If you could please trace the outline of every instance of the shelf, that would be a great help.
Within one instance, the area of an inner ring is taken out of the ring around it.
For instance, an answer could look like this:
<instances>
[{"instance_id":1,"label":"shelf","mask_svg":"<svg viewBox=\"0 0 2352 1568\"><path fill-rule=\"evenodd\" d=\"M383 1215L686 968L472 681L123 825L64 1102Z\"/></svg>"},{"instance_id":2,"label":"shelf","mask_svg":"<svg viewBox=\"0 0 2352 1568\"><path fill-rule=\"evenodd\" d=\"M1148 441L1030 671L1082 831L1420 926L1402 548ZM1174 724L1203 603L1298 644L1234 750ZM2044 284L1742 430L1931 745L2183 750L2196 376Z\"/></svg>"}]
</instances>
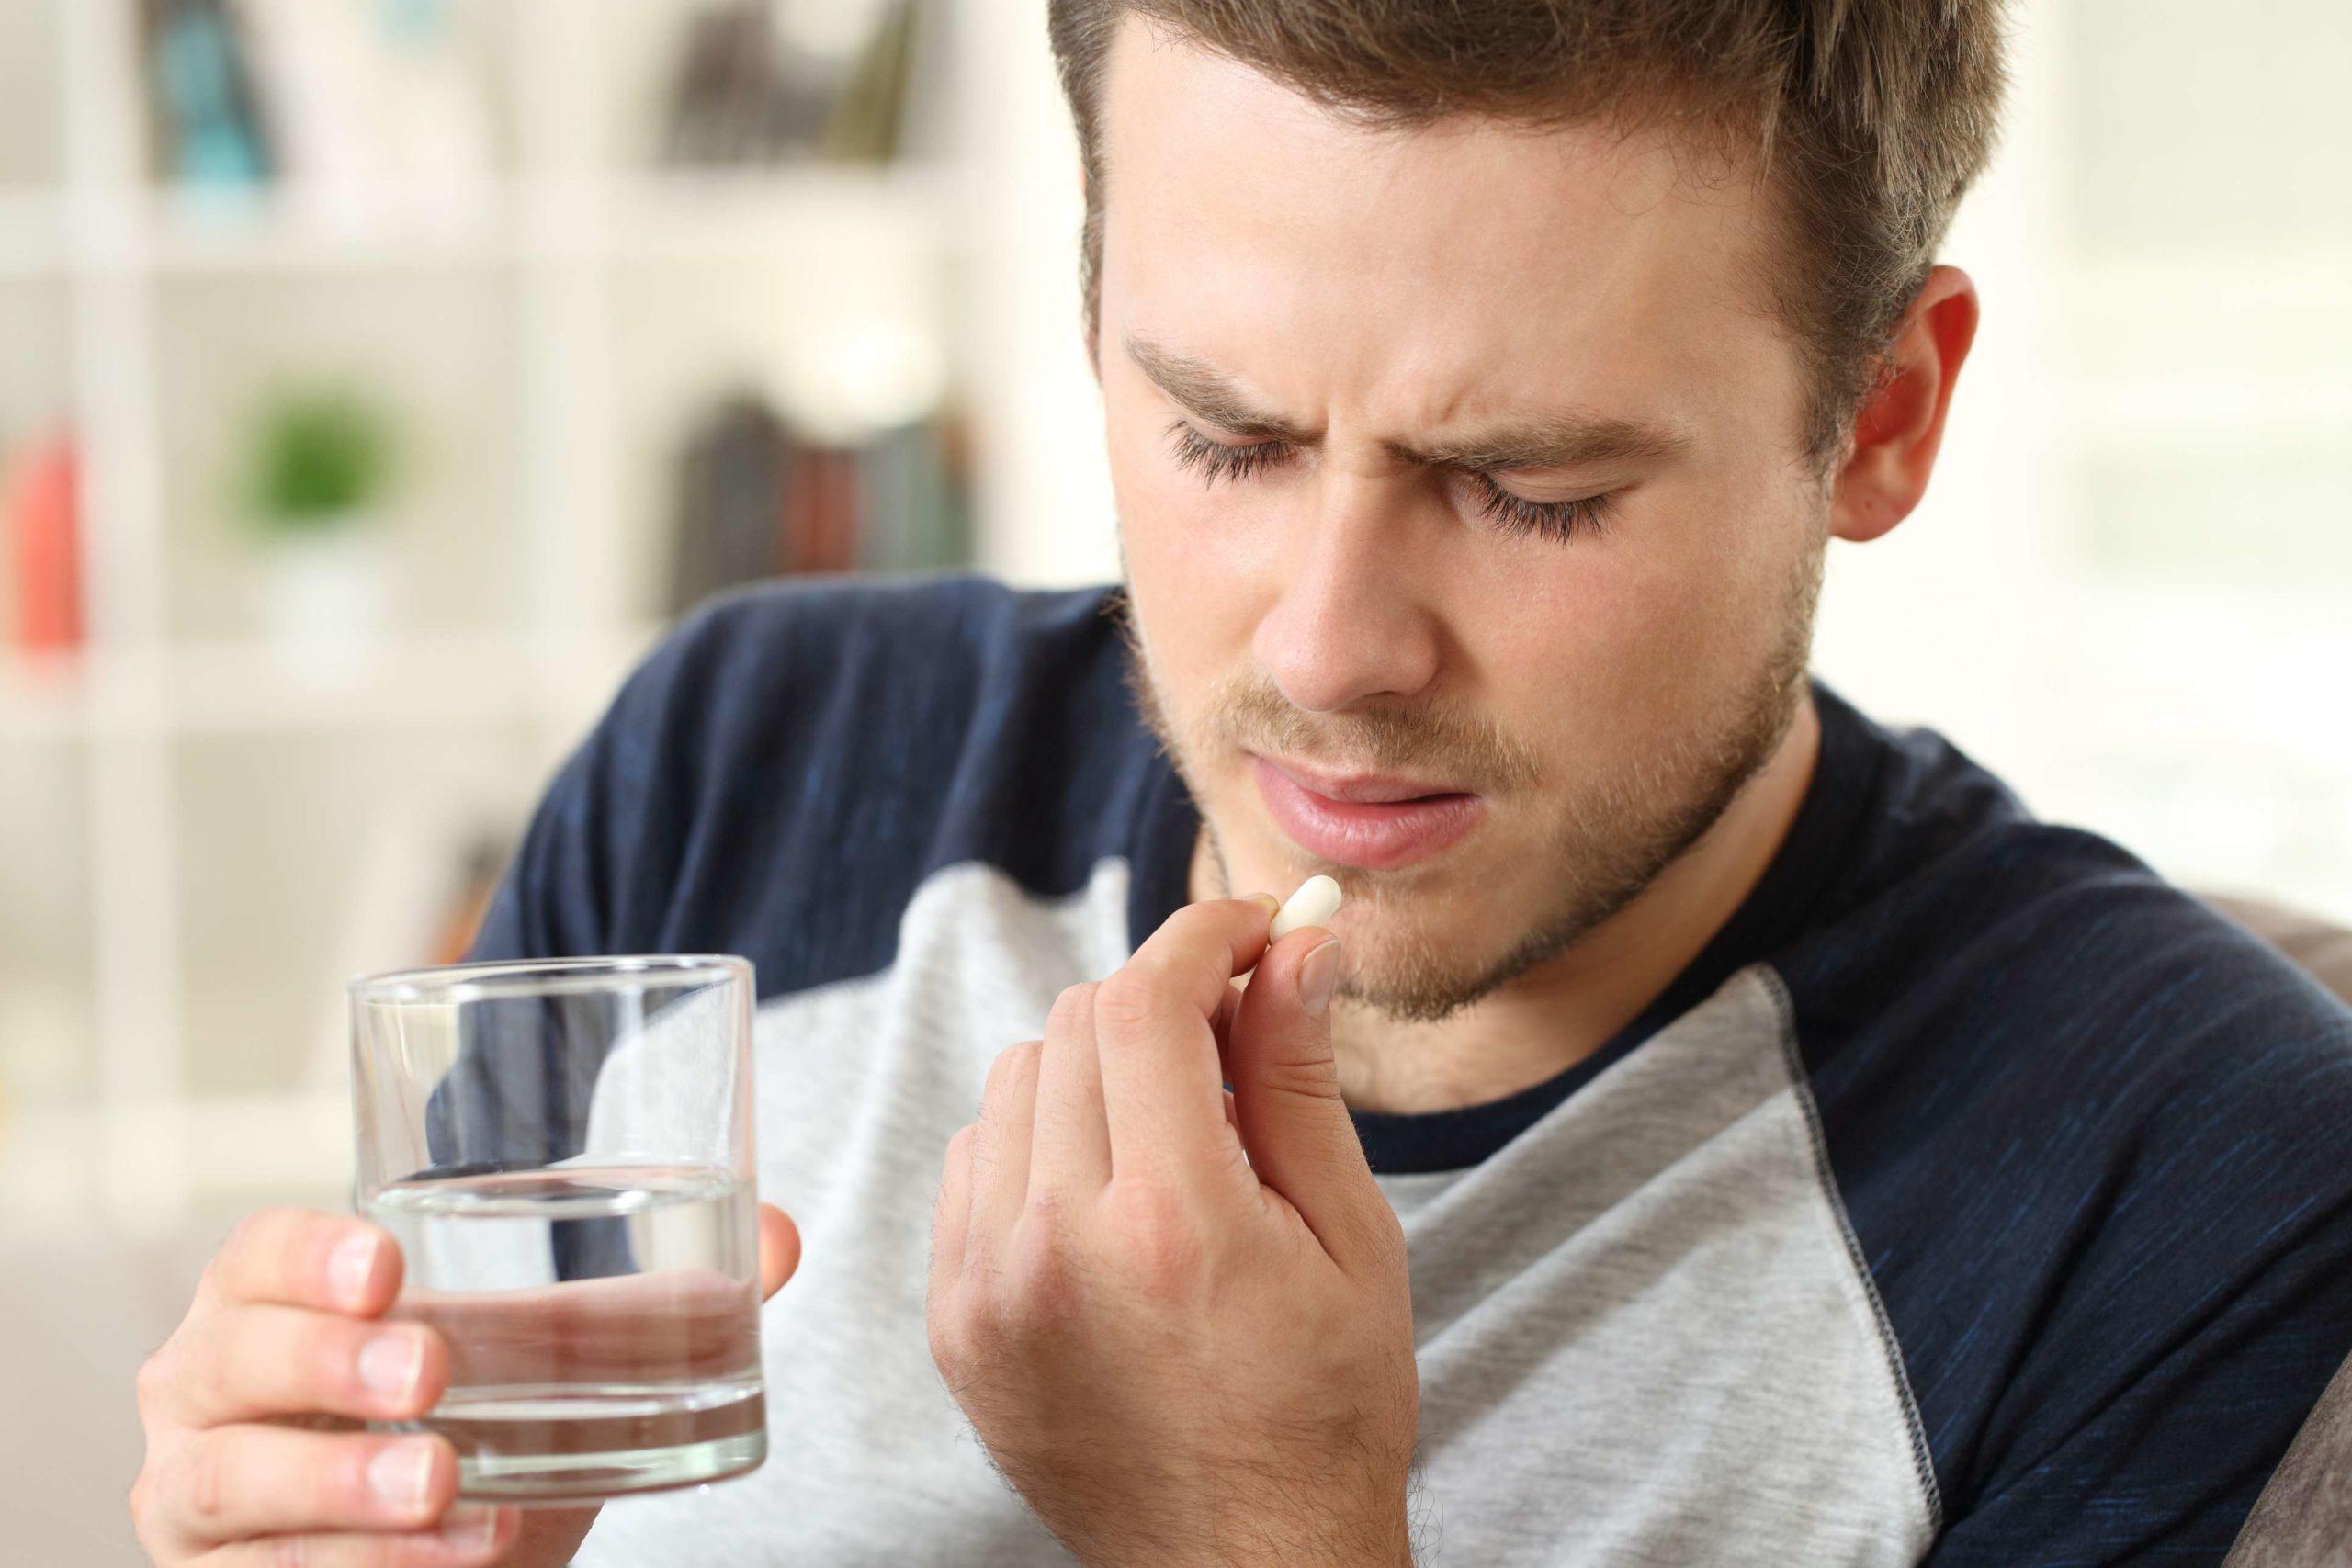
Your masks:
<instances>
[{"instance_id":1,"label":"shelf","mask_svg":"<svg viewBox=\"0 0 2352 1568\"><path fill-rule=\"evenodd\" d=\"M265 190L249 193L175 190L159 193L130 213L128 262L170 274L245 274L326 268L489 265L509 260L515 253L514 224L505 217L500 186L486 181L481 186L435 189L384 189L365 193Z\"/></svg>"},{"instance_id":2,"label":"shelf","mask_svg":"<svg viewBox=\"0 0 2352 1568\"><path fill-rule=\"evenodd\" d=\"M960 187L948 172L919 164L873 166L808 164L768 169L661 171L617 178L608 188L614 252L628 259L672 259L703 254L729 255L838 239L860 230L887 240L932 248L952 245L964 226L954 223Z\"/></svg>"},{"instance_id":3,"label":"shelf","mask_svg":"<svg viewBox=\"0 0 2352 1568\"><path fill-rule=\"evenodd\" d=\"M173 275L245 274L414 266L486 266L539 259L752 254L863 231L929 247L955 243L957 185L952 172L919 164L870 166L810 164L765 168L623 172L587 180L490 178L468 185L322 190L287 187L207 191L175 186L130 197L94 196L70 209L59 189L0 187L0 276L49 275L82 267L113 267Z\"/></svg>"},{"instance_id":4,"label":"shelf","mask_svg":"<svg viewBox=\"0 0 2352 1568\"><path fill-rule=\"evenodd\" d=\"M35 654L13 650L0 653L0 735L11 740L62 739L83 734L94 705L87 658L74 653Z\"/></svg>"}]
</instances>

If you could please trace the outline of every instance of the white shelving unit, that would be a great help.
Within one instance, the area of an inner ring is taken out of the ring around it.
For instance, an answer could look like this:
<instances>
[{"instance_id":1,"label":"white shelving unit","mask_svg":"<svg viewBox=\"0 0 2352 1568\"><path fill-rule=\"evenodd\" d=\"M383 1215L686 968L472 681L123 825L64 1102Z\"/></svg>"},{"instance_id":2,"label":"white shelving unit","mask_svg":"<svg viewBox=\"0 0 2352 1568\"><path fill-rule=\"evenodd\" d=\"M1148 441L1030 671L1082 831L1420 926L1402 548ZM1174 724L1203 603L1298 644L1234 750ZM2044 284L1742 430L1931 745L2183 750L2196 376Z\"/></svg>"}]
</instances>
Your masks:
<instances>
[{"instance_id":1,"label":"white shelving unit","mask_svg":"<svg viewBox=\"0 0 2352 1568\"><path fill-rule=\"evenodd\" d=\"M1088 577L1109 558L1109 540L1069 556L1028 517L1040 488L1009 444L1080 398L1070 256L1041 281L1028 258L1074 235L1076 191L1026 200L1046 75L1042 31L1011 56L984 4L934 6L919 70L928 118L905 164L692 175L656 166L648 132L690 7L681 0L460 0L458 8L505 146L480 188L204 200L157 186L146 162L136 0L0 0L0 441L22 435L44 412L72 422L81 455L88 648L67 660L0 651L0 1230L165 1232L265 1200L337 1201L350 1169L337 1007L345 975L415 956L350 951L347 907L387 829L428 806L518 820L658 628L670 461L685 414L742 380L821 415L831 333L879 321L936 355L950 392L978 424L979 563L1031 581ZM273 379L321 370L366 372L414 418L422 474L395 527L402 595L387 641L330 669L305 668L256 634L253 547L236 537L226 475L245 406ZM1026 321L1058 313L1057 337L1008 342L969 323Z\"/></svg>"}]
</instances>

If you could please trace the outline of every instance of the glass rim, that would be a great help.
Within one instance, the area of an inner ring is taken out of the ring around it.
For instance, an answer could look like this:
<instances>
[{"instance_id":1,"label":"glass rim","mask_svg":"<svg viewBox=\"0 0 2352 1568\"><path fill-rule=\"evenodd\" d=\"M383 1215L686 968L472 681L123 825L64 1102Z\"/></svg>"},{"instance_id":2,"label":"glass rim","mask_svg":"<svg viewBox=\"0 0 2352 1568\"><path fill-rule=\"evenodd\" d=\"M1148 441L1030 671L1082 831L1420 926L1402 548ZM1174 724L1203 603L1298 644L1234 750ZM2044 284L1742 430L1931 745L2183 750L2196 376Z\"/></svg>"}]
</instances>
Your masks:
<instances>
[{"instance_id":1,"label":"glass rim","mask_svg":"<svg viewBox=\"0 0 2352 1568\"><path fill-rule=\"evenodd\" d=\"M447 965L414 966L355 977L345 984L352 1003L436 1004L561 994L596 988L618 976L648 976L654 985L680 986L738 979L749 984L753 973L752 961L740 955L718 953L639 953L535 959L491 960Z\"/></svg>"}]
</instances>

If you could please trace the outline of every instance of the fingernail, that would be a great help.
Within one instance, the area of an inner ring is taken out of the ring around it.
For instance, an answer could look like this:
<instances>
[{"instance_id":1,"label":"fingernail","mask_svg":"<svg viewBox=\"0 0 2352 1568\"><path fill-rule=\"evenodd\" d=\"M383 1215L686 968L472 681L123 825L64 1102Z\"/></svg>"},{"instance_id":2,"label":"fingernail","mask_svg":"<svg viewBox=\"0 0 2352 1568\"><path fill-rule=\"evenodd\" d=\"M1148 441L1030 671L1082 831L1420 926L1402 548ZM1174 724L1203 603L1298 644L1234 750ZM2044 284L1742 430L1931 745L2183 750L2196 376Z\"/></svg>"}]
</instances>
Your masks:
<instances>
[{"instance_id":1,"label":"fingernail","mask_svg":"<svg viewBox=\"0 0 2352 1568\"><path fill-rule=\"evenodd\" d=\"M422 1371L424 1346L422 1335L411 1330L396 1330L379 1335L367 1342L358 1358L358 1371L363 1382L373 1392L388 1400L405 1401L413 1392Z\"/></svg>"},{"instance_id":2,"label":"fingernail","mask_svg":"<svg viewBox=\"0 0 2352 1568\"><path fill-rule=\"evenodd\" d=\"M1263 906L1269 921L1280 908L1280 899L1273 894L1262 892L1248 895L1248 901L1258 903Z\"/></svg>"},{"instance_id":3,"label":"fingernail","mask_svg":"<svg viewBox=\"0 0 2352 1568\"><path fill-rule=\"evenodd\" d=\"M367 1472L369 1486L382 1502L403 1514L422 1509L432 1477L433 1451L428 1440L387 1446L369 1461Z\"/></svg>"},{"instance_id":4,"label":"fingernail","mask_svg":"<svg viewBox=\"0 0 2352 1568\"><path fill-rule=\"evenodd\" d=\"M374 1269L378 1241L372 1234L361 1233L338 1243L332 1254L329 1268L331 1287L340 1302L356 1308L364 1299Z\"/></svg>"},{"instance_id":5,"label":"fingernail","mask_svg":"<svg viewBox=\"0 0 2352 1568\"><path fill-rule=\"evenodd\" d=\"M446 1518L440 1529L441 1538L450 1545L462 1548L488 1546L493 1542L498 1533L500 1516L496 1508L460 1507L453 1509Z\"/></svg>"},{"instance_id":6,"label":"fingernail","mask_svg":"<svg viewBox=\"0 0 2352 1568\"><path fill-rule=\"evenodd\" d=\"M1314 948L1302 962L1299 972L1299 994L1302 1007L1310 1017L1319 1019L1325 1015L1336 984L1341 942L1333 937Z\"/></svg>"}]
</instances>

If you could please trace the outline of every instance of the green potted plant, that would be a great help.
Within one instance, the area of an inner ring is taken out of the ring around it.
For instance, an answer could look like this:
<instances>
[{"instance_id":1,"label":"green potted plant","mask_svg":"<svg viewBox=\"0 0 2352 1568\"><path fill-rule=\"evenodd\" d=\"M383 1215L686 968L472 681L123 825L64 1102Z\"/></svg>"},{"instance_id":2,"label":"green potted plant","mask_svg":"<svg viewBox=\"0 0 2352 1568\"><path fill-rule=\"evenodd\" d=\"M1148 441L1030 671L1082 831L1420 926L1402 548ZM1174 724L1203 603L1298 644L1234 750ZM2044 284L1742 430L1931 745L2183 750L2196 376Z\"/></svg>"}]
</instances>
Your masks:
<instances>
[{"instance_id":1,"label":"green potted plant","mask_svg":"<svg viewBox=\"0 0 2352 1568\"><path fill-rule=\"evenodd\" d=\"M281 391L258 418L250 478L250 509L266 542L271 569L265 596L265 620L271 638L291 652L307 655L367 644L381 631L389 569L378 512L391 482L395 449L391 420L379 404L354 390L332 387L307 387Z\"/></svg>"}]
</instances>

